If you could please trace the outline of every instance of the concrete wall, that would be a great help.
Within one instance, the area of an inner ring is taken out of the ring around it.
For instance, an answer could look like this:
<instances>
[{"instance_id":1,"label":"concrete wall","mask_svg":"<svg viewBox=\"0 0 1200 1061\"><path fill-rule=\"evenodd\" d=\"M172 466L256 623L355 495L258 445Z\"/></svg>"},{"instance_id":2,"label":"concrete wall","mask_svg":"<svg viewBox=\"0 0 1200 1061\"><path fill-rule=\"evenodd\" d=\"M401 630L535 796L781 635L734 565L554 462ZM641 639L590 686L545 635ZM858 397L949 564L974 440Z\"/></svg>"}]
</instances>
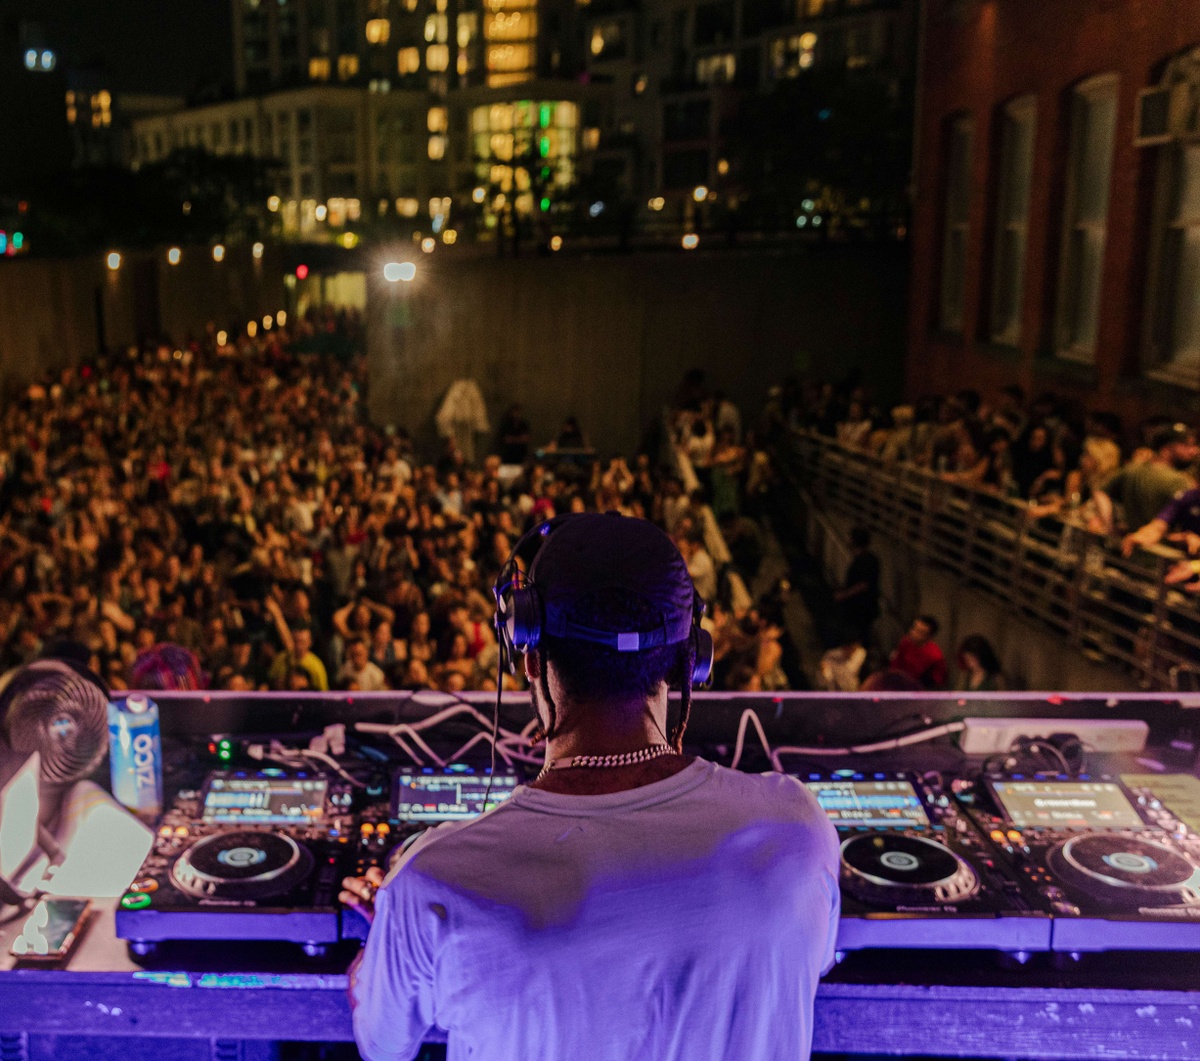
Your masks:
<instances>
[{"instance_id":1,"label":"concrete wall","mask_svg":"<svg viewBox=\"0 0 1200 1061\"><path fill-rule=\"evenodd\" d=\"M928 564L907 544L878 531L873 537L872 548L881 560L882 616L875 629L879 643L890 650L917 614L935 615L941 626L937 639L953 666L957 645L969 634L982 634L994 645L1010 687L1016 690L1044 691L1138 691L1137 683L1121 668L1089 659L1065 644L1058 636L1016 616L987 594L962 584L952 573ZM849 559L849 523L804 505L808 551L820 564L830 585L841 585Z\"/></svg>"},{"instance_id":2,"label":"concrete wall","mask_svg":"<svg viewBox=\"0 0 1200 1061\"><path fill-rule=\"evenodd\" d=\"M28 260L0 261L0 389L30 380L49 370L95 357L103 342L110 350L125 347L142 336L161 333L179 341L203 332L210 320L220 328L243 328L248 320L289 308L283 283L283 265L268 247L263 259L253 259L249 246L230 246L220 264L213 260L210 247L184 248L180 264L171 267L166 260L166 250L124 253L120 270L108 270L104 254L70 260Z\"/></svg>"},{"instance_id":3,"label":"concrete wall","mask_svg":"<svg viewBox=\"0 0 1200 1061\"><path fill-rule=\"evenodd\" d=\"M512 261L418 256L416 281L391 285L374 273L369 275L368 346L371 369L370 410L377 422L401 424L429 438L432 417L449 384L459 378L475 378L485 395L494 426L510 402L522 401L539 445L552 438L565 415L575 413L588 439L602 451L633 451L646 425L672 395L685 371L697 366L753 416L770 385L792 371L840 378L851 366L870 366L868 376L886 396L901 385L907 263L904 247L816 247L784 253L667 254L586 258L552 257Z\"/></svg>"}]
</instances>

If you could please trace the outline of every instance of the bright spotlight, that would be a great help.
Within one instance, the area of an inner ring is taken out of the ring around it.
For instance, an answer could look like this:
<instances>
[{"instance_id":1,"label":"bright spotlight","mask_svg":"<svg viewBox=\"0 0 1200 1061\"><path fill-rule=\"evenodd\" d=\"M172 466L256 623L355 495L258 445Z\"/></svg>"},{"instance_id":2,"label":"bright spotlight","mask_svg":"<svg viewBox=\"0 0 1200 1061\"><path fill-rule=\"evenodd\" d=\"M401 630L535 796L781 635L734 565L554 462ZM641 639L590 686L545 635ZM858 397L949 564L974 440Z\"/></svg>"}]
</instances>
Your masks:
<instances>
[{"instance_id":1,"label":"bright spotlight","mask_svg":"<svg viewBox=\"0 0 1200 1061\"><path fill-rule=\"evenodd\" d=\"M181 249L177 247L173 247L168 250L167 259L170 265L178 265L181 260Z\"/></svg>"},{"instance_id":2,"label":"bright spotlight","mask_svg":"<svg viewBox=\"0 0 1200 1061\"><path fill-rule=\"evenodd\" d=\"M401 263L390 262L384 265L383 271L384 279L389 282L398 282L400 278Z\"/></svg>"},{"instance_id":3,"label":"bright spotlight","mask_svg":"<svg viewBox=\"0 0 1200 1061\"><path fill-rule=\"evenodd\" d=\"M315 217L318 222L322 222L326 220L328 214L328 210L326 204L318 204L315 209Z\"/></svg>"}]
</instances>

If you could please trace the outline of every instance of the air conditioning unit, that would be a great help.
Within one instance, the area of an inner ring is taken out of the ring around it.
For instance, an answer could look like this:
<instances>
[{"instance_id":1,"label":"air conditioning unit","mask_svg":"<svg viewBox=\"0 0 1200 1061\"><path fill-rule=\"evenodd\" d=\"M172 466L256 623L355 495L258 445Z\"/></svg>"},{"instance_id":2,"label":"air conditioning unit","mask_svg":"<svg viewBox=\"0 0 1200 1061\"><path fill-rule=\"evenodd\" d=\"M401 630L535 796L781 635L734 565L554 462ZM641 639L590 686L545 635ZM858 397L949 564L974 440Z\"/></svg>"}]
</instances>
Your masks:
<instances>
[{"instance_id":1,"label":"air conditioning unit","mask_svg":"<svg viewBox=\"0 0 1200 1061\"><path fill-rule=\"evenodd\" d=\"M1138 93L1135 145L1140 147L1157 145L1178 139L1192 139L1200 137L1200 88L1186 81L1166 86L1143 89Z\"/></svg>"}]
</instances>

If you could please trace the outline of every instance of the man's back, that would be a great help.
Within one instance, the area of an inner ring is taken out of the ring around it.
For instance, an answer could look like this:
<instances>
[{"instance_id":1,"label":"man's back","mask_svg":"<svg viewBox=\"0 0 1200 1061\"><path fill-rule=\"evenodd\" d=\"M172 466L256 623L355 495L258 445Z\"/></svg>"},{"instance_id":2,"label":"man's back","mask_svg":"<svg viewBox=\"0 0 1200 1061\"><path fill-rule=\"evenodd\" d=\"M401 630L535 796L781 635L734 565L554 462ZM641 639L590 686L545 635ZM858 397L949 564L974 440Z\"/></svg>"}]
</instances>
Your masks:
<instances>
[{"instance_id":1,"label":"man's back","mask_svg":"<svg viewBox=\"0 0 1200 1061\"><path fill-rule=\"evenodd\" d=\"M525 788L489 816L426 833L378 895L377 916L355 986L355 1034L368 1061L410 1057L433 1025L450 1031L450 1060L595 1061L801 1061L810 1051L815 981L832 960L838 913L836 834L802 784L785 776L755 777L697 761L666 780L604 796L568 796Z\"/></svg>"},{"instance_id":2,"label":"man's back","mask_svg":"<svg viewBox=\"0 0 1200 1061\"><path fill-rule=\"evenodd\" d=\"M1135 531L1155 518L1160 510L1180 492L1191 487L1192 481L1185 473L1177 471L1166 464L1157 462L1148 462L1143 464L1130 466L1116 473L1103 488L1114 500L1123 506L1126 529Z\"/></svg>"}]
</instances>

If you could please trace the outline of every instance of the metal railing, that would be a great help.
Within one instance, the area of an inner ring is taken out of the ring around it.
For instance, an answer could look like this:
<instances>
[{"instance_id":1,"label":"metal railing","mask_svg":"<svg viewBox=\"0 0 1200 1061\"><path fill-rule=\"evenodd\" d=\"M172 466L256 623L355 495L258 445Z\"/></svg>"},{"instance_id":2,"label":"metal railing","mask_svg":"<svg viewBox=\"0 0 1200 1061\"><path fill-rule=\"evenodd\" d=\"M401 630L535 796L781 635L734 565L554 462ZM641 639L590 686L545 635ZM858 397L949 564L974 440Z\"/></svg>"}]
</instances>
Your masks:
<instances>
[{"instance_id":1,"label":"metal railing","mask_svg":"<svg viewBox=\"0 0 1200 1061\"><path fill-rule=\"evenodd\" d=\"M1014 614L1035 621L1064 638L1069 646L1097 660L1114 662L1132 671L1145 688L1193 691L1200 687L1200 601L1164 583L1164 574L1182 554L1159 546L1138 550L1130 559L1120 555L1119 540L1095 534L1070 518L1035 516L1026 503L982 489L949 482L934 472L906 463L891 463L812 433L798 433L777 453L782 473L818 508L906 544L925 562L953 572L964 584L998 599Z\"/></svg>"}]
</instances>

